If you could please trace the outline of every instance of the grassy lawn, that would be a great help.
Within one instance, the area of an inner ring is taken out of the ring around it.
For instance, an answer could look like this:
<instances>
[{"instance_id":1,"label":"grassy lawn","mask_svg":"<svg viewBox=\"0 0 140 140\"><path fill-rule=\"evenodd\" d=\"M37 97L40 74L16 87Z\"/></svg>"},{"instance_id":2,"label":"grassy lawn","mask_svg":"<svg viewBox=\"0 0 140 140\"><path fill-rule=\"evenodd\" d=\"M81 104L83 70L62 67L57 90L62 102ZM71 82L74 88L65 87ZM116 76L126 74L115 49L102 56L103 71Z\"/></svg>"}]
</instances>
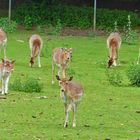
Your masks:
<instances>
[{"instance_id":1,"label":"grassy lawn","mask_svg":"<svg viewBox=\"0 0 140 140\"><path fill-rule=\"evenodd\" d=\"M17 76L24 80L28 77L33 77L39 80L43 85L43 91L39 93L29 93L17 92L10 90L6 100L0 100L0 140L66 140L103 140L108 137L112 140L135 140L140 137L140 114L135 112L140 109L140 88L130 86L126 76L126 71L131 62L135 61L138 55L139 44L130 46L123 44L120 50L120 60L123 62L120 66L110 69L110 71L117 70L123 75L124 81L123 86L113 86L108 83L106 76L106 64L108 53L106 46L106 37L98 37L94 38L88 37L75 37L71 36L61 37L42 35L44 42L43 54L41 58L42 68L38 68L36 63L33 69L29 67L29 55L28 38L33 32L18 31L18 32L10 34L8 36L7 56L11 59L16 60L15 69L11 77L10 82L11 84ZM70 65L70 69L73 73L74 79L79 80L84 87L85 93L78 108L77 117L77 128L72 128L72 113L71 111L70 120L68 128L63 128L64 117L63 104L59 95L59 87L56 80L54 85L51 85L51 52L53 47L64 47L66 46L74 48L72 61ZM38 99L39 96L47 96L47 99ZM16 40L22 40L25 42L20 42ZM48 37L52 40L47 41Z\"/></svg>"}]
</instances>

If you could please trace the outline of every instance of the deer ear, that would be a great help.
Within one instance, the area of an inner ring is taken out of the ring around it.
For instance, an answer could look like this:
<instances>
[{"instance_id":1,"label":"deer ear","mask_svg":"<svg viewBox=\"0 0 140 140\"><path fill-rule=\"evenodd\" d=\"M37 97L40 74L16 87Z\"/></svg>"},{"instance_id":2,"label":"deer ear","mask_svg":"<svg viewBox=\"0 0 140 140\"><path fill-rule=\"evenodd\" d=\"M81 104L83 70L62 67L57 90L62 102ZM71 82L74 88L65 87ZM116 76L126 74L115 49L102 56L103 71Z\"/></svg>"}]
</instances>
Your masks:
<instances>
[{"instance_id":1,"label":"deer ear","mask_svg":"<svg viewBox=\"0 0 140 140\"><path fill-rule=\"evenodd\" d=\"M1 57L2 63L4 63L4 59L2 58Z\"/></svg>"},{"instance_id":2,"label":"deer ear","mask_svg":"<svg viewBox=\"0 0 140 140\"><path fill-rule=\"evenodd\" d=\"M10 63L14 64L15 62L15 60L14 60Z\"/></svg>"},{"instance_id":3,"label":"deer ear","mask_svg":"<svg viewBox=\"0 0 140 140\"><path fill-rule=\"evenodd\" d=\"M56 78L59 82L61 80L59 76L57 75L56 74Z\"/></svg>"},{"instance_id":4,"label":"deer ear","mask_svg":"<svg viewBox=\"0 0 140 140\"><path fill-rule=\"evenodd\" d=\"M71 79L67 80L70 81L73 79L73 76L69 78Z\"/></svg>"},{"instance_id":5,"label":"deer ear","mask_svg":"<svg viewBox=\"0 0 140 140\"><path fill-rule=\"evenodd\" d=\"M70 48L71 53L73 50L73 48Z\"/></svg>"}]
</instances>

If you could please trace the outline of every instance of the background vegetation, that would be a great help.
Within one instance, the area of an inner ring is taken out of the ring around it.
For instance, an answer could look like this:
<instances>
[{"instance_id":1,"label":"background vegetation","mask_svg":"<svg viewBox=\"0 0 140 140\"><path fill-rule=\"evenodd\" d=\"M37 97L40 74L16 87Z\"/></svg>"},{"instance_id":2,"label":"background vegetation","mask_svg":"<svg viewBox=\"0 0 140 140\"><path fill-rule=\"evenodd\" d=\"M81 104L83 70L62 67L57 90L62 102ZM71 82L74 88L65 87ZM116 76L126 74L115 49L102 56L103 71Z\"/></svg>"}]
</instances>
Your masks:
<instances>
[{"instance_id":1,"label":"background vegetation","mask_svg":"<svg viewBox=\"0 0 140 140\"><path fill-rule=\"evenodd\" d=\"M31 27L34 25L47 25L47 26L51 24L51 25L56 26L58 20L60 20L61 23L63 27L68 26L66 27L71 27L86 28L93 27L93 8L91 7L86 7L66 6L51 6L45 7L44 4L34 4L30 5L28 4L24 4L17 8L14 18L17 22L17 23L22 24L26 27L27 26ZM123 29L123 28L127 23L127 16L130 15L131 17L132 23L132 27L137 26L140 24L140 20L138 17L138 15L132 12L123 10L113 10L101 9L97 9L97 27L101 29L111 28L114 26L114 22L117 21L118 25L118 27Z\"/></svg>"}]
</instances>

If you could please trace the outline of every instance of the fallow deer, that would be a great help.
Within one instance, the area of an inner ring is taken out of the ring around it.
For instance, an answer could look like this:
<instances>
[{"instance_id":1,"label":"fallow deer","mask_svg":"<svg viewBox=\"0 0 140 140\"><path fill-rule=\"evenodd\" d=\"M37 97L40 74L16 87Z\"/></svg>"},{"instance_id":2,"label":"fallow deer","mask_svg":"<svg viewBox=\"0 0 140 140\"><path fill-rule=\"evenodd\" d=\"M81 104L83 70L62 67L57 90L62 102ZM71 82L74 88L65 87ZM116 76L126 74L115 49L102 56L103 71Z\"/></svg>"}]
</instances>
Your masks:
<instances>
[{"instance_id":1,"label":"fallow deer","mask_svg":"<svg viewBox=\"0 0 140 140\"><path fill-rule=\"evenodd\" d=\"M9 79L13 70L15 61L11 61L7 59L2 59L2 62L0 62L0 79L2 83L2 89L1 87L2 93L3 94L7 94L8 92L8 87Z\"/></svg>"},{"instance_id":2,"label":"fallow deer","mask_svg":"<svg viewBox=\"0 0 140 140\"><path fill-rule=\"evenodd\" d=\"M3 47L4 51L4 58L6 58L6 52L7 38L6 34L0 27L0 49L2 49Z\"/></svg>"},{"instance_id":3,"label":"fallow deer","mask_svg":"<svg viewBox=\"0 0 140 140\"><path fill-rule=\"evenodd\" d=\"M73 77L70 77L70 79L62 78L61 78L57 75L56 77L59 82L60 88L60 95L64 103L65 111L65 118L64 127L67 127L68 126L68 122L69 112L72 108L73 112L73 127L76 127L76 116L77 106L83 95L84 91L83 92L83 87L77 82L73 80L72 81Z\"/></svg>"},{"instance_id":4,"label":"fallow deer","mask_svg":"<svg viewBox=\"0 0 140 140\"><path fill-rule=\"evenodd\" d=\"M32 35L29 40L29 46L31 51L30 62L30 66L32 67L35 62L35 58L38 57L38 67L41 67L40 59L40 55L43 43L43 42L40 36L35 34L36 35Z\"/></svg>"},{"instance_id":5,"label":"fallow deer","mask_svg":"<svg viewBox=\"0 0 140 140\"><path fill-rule=\"evenodd\" d=\"M65 78L66 76L66 70L68 63L70 60L72 56L72 48L55 48L54 50L53 48L52 55L52 84L54 84L54 77L55 65L57 65L59 69L58 73L59 77L61 72L62 72L62 77Z\"/></svg>"},{"instance_id":6,"label":"fallow deer","mask_svg":"<svg viewBox=\"0 0 140 140\"><path fill-rule=\"evenodd\" d=\"M111 33L107 39L107 44L109 51L109 58L108 63L108 67L109 69L112 65L117 66L118 54L118 49L120 48L121 44L121 38L119 34L120 33L115 32L113 33Z\"/></svg>"}]
</instances>

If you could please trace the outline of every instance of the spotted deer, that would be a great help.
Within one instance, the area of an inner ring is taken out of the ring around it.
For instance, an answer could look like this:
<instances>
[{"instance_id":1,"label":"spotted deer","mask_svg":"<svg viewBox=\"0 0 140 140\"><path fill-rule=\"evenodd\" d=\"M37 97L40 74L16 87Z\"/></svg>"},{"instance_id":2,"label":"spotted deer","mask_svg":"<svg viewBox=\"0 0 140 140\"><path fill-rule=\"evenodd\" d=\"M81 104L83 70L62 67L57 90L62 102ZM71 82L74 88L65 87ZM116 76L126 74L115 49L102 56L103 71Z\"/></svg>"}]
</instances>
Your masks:
<instances>
[{"instance_id":1,"label":"spotted deer","mask_svg":"<svg viewBox=\"0 0 140 140\"><path fill-rule=\"evenodd\" d=\"M14 65L15 61L11 61L7 59L2 59L2 61L0 63L0 79L2 83L2 89L1 87L2 94L7 94L8 92L8 85L11 74L14 69Z\"/></svg>"},{"instance_id":2,"label":"spotted deer","mask_svg":"<svg viewBox=\"0 0 140 140\"><path fill-rule=\"evenodd\" d=\"M118 54L118 49L120 48L121 44L122 40L121 42L121 38L119 34L120 33L115 32L113 33L111 33L107 39L107 44L109 51L109 58L108 63L108 67L109 69L112 65L117 66Z\"/></svg>"},{"instance_id":3,"label":"spotted deer","mask_svg":"<svg viewBox=\"0 0 140 140\"><path fill-rule=\"evenodd\" d=\"M32 35L29 40L29 45L31 53L30 60L30 66L32 67L35 62L35 58L38 57L38 67L41 67L40 59L40 55L43 43L43 42L40 36L35 34L36 35Z\"/></svg>"},{"instance_id":4,"label":"spotted deer","mask_svg":"<svg viewBox=\"0 0 140 140\"><path fill-rule=\"evenodd\" d=\"M60 88L60 95L64 103L65 117L64 127L67 127L68 126L68 122L69 112L72 108L73 112L73 127L76 127L76 118L77 106L83 95L84 91L83 92L83 87L77 82L73 80L72 81L73 77L70 77L70 79L62 78L61 78L57 75L56 77L59 82Z\"/></svg>"},{"instance_id":5,"label":"spotted deer","mask_svg":"<svg viewBox=\"0 0 140 140\"><path fill-rule=\"evenodd\" d=\"M3 47L4 51L4 58L6 58L6 52L7 38L6 34L0 27L0 49L2 49Z\"/></svg>"},{"instance_id":6,"label":"spotted deer","mask_svg":"<svg viewBox=\"0 0 140 140\"><path fill-rule=\"evenodd\" d=\"M54 77L55 65L57 65L59 69L58 73L59 77L61 74L64 79L66 76L66 69L69 62L72 56L72 48L54 48L52 52L52 84L54 84Z\"/></svg>"}]
</instances>

